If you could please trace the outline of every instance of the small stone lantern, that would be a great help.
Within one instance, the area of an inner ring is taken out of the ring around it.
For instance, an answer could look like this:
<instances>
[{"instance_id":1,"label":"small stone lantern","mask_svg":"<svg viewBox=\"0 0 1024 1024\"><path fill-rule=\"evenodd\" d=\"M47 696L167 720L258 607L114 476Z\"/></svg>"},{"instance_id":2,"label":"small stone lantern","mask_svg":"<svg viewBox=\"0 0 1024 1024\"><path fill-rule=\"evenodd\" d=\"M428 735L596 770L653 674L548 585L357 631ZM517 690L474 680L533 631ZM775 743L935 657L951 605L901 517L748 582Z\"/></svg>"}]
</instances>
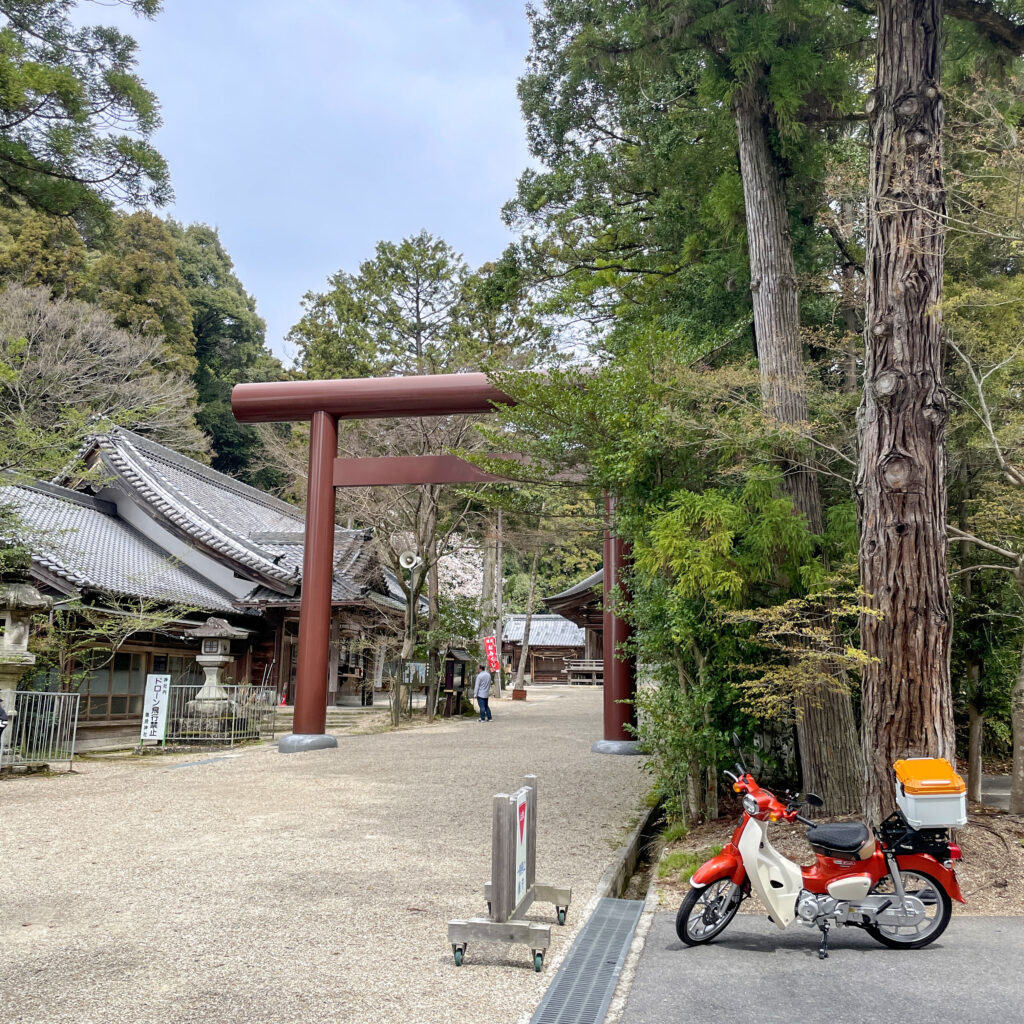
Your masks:
<instances>
[{"instance_id":1,"label":"small stone lantern","mask_svg":"<svg viewBox=\"0 0 1024 1024\"><path fill-rule=\"evenodd\" d=\"M35 663L35 656L28 651L31 615L51 610L52 599L39 593L35 587L26 582L0 583L0 700L10 716L15 714L15 691L19 680ZM0 743L9 744L12 730L7 728L0 738Z\"/></svg>"},{"instance_id":2,"label":"small stone lantern","mask_svg":"<svg viewBox=\"0 0 1024 1024\"><path fill-rule=\"evenodd\" d=\"M222 618L209 617L204 625L184 631L184 635L200 640L200 651L195 660L203 669L206 677L204 685L185 707L190 717L207 717L224 714L232 703L229 695L220 682L221 671L232 659L230 648L232 639L245 639L249 631L235 628Z\"/></svg>"}]
</instances>

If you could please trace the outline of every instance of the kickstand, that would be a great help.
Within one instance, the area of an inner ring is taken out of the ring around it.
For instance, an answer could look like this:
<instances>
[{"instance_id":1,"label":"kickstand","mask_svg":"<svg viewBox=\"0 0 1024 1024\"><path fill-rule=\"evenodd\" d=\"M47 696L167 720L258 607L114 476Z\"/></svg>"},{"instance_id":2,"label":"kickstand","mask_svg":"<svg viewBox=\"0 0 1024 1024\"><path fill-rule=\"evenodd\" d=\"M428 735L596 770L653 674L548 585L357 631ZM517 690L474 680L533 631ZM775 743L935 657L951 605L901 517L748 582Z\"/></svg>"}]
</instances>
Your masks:
<instances>
[{"instance_id":1,"label":"kickstand","mask_svg":"<svg viewBox=\"0 0 1024 1024\"><path fill-rule=\"evenodd\" d=\"M821 921L818 926L822 934L821 944L819 948L818 955L819 959L823 960L829 957L828 949L829 921Z\"/></svg>"}]
</instances>

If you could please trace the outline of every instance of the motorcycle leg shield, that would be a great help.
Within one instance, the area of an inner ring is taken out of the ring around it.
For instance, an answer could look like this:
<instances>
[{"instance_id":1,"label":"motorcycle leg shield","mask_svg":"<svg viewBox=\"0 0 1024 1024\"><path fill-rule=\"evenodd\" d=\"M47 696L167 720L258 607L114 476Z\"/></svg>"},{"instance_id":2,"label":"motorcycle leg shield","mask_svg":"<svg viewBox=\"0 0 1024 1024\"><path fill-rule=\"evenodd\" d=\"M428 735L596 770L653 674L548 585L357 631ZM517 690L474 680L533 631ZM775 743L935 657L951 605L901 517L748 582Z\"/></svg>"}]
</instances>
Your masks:
<instances>
[{"instance_id":1,"label":"motorcycle leg shield","mask_svg":"<svg viewBox=\"0 0 1024 1024\"><path fill-rule=\"evenodd\" d=\"M700 888L725 878L729 878L735 885L742 885L746 877L746 873L738 850L730 843L720 853L703 864L691 877L690 885L695 888Z\"/></svg>"}]
</instances>

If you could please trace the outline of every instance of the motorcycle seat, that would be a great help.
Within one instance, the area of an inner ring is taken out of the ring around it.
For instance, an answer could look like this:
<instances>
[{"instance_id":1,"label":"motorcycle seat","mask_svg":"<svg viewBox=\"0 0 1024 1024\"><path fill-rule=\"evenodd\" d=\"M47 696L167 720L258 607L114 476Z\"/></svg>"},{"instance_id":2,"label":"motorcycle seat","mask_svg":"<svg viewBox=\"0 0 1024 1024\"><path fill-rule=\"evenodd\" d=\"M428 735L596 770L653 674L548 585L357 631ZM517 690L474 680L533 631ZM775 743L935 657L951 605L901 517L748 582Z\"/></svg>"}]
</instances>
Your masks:
<instances>
[{"instance_id":1,"label":"motorcycle seat","mask_svg":"<svg viewBox=\"0 0 1024 1024\"><path fill-rule=\"evenodd\" d=\"M842 853L857 853L872 836L866 824L857 822L815 825L807 829L806 838L812 846Z\"/></svg>"}]
</instances>

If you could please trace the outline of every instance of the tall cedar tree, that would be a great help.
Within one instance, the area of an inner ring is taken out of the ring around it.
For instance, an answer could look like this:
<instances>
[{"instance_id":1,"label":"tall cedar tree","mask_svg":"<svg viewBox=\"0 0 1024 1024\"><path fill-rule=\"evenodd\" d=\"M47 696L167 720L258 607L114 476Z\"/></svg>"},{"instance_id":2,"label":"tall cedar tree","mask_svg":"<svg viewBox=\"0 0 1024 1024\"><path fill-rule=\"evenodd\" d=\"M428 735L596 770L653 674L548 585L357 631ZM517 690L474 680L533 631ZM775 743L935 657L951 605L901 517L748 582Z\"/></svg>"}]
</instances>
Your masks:
<instances>
[{"instance_id":1,"label":"tall cedar tree","mask_svg":"<svg viewBox=\"0 0 1024 1024\"><path fill-rule=\"evenodd\" d=\"M135 41L110 27L80 27L72 22L72 0L3 0L0 6L0 193L7 201L18 200L44 212L87 220L102 220L111 205L162 205L172 198L166 162L147 142L160 123L156 99L135 73ZM160 8L159 0L114 0L143 17L152 17Z\"/></svg>"},{"instance_id":2,"label":"tall cedar tree","mask_svg":"<svg viewBox=\"0 0 1024 1024\"><path fill-rule=\"evenodd\" d=\"M562 76L587 114L606 84L598 80L588 92L578 85L586 68L610 64L618 69L610 80L628 78L621 66L632 66L634 76L654 81L682 65L693 65L688 90L663 106L701 105L712 125L721 111L731 109L736 133L746 221L755 342L761 374L763 408L770 419L792 427L808 420L800 324L800 309L786 184L797 166L813 167L821 137L820 124L841 121L851 97L856 63L836 57L856 44L864 19L827 0L739 0L646 0L636 3L551 1L543 17L535 16L535 50L558 44L571 54ZM860 755L852 704L845 687L824 679L798 699L798 730L805 787L821 792L833 812L852 811L859 803ZM822 504L815 470L783 454L783 486L815 535L823 532ZM563 118L552 118L552 102L538 99L529 77L521 92L553 126L548 133L558 140L573 137ZM706 138L719 151L720 136L714 130L695 133L698 148Z\"/></svg>"},{"instance_id":3,"label":"tall cedar tree","mask_svg":"<svg viewBox=\"0 0 1024 1024\"><path fill-rule=\"evenodd\" d=\"M963 0L877 0L876 84L867 104L872 134L866 259L865 378L859 418L861 449L857 486L861 515L860 570L875 614L862 617L862 646L871 659L864 671L862 725L865 760L865 813L878 821L894 807L891 766L895 759L916 755L955 757L950 657L952 609L947 571L947 496L945 435L949 401L943 382L943 342L939 307L942 296L946 206L943 175L942 20L944 11L973 22L986 42L1019 54L1024 48L1024 29L1013 18L1015 4Z\"/></svg>"}]
</instances>

